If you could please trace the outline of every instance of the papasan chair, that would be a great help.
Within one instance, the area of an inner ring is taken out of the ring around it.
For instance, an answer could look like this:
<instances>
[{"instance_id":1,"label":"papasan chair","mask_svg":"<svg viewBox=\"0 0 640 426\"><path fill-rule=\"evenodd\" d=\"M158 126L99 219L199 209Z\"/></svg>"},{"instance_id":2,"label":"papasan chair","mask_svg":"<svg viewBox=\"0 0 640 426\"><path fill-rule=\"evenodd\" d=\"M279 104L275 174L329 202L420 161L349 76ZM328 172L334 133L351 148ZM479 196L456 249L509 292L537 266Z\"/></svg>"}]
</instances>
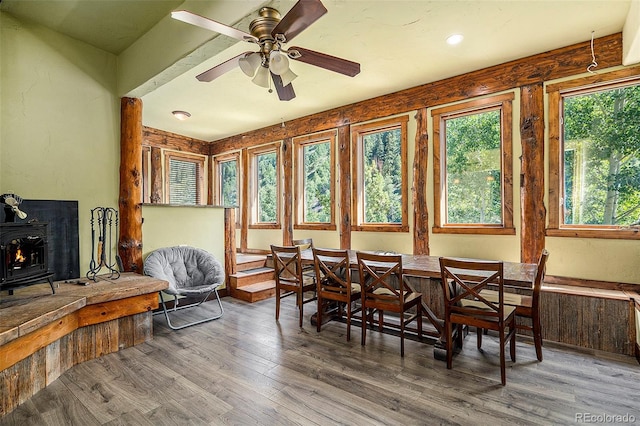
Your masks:
<instances>
[{"instance_id":1,"label":"papasan chair","mask_svg":"<svg viewBox=\"0 0 640 426\"><path fill-rule=\"evenodd\" d=\"M220 318L223 314L223 309L217 288L224 283L225 273L221 264L214 256L205 250L188 246L177 246L157 249L149 254L144 263L144 275L164 280L169 282L169 287L163 292L174 296L174 305L172 309L168 310L161 291L159 294L165 317L170 328L176 330L214 320ZM200 306L213 292L219 307L219 312L215 315L180 325L172 325L170 318L169 311L174 311ZM196 298L202 298L197 302L179 306L179 297L187 297L192 300Z\"/></svg>"}]
</instances>

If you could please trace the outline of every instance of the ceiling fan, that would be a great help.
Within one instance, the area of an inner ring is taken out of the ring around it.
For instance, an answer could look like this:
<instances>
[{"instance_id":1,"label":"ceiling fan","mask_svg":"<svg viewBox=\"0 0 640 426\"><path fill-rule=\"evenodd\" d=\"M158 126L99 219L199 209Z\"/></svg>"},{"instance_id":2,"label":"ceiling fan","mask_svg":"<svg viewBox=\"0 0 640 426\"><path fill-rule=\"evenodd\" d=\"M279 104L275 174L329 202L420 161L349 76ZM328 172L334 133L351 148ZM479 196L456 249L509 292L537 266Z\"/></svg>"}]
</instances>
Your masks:
<instances>
[{"instance_id":1,"label":"ceiling fan","mask_svg":"<svg viewBox=\"0 0 640 426\"><path fill-rule=\"evenodd\" d=\"M196 14L183 10L171 12L172 18L244 41L257 44L259 48L258 52L244 52L196 76L199 81L209 82L238 66L257 85L270 89L269 76L272 79L280 100L287 101L296 97L291 81L298 76L289 68L289 59L295 60L353 77L360 72L361 64L304 48L293 46L285 49L284 45L312 24L328 11L319 0L299 0L283 18L275 8L264 7L259 10L259 17L250 22L250 33L245 32Z\"/></svg>"}]
</instances>

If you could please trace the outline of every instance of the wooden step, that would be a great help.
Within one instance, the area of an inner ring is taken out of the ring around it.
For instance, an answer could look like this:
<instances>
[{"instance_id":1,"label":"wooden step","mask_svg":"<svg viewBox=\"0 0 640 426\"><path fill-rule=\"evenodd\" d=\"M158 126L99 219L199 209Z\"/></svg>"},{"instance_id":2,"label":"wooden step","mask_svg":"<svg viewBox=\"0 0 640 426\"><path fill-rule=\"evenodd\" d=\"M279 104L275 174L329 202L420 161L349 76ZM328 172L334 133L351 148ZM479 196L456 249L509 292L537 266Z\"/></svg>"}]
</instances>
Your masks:
<instances>
[{"instance_id":1,"label":"wooden step","mask_svg":"<svg viewBox=\"0 0 640 426\"><path fill-rule=\"evenodd\" d=\"M230 275L230 287L234 289L257 283L274 279L274 272L273 268L263 267L247 270L239 271L235 274Z\"/></svg>"},{"instance_id":2,"label":"wooden step","mask_svg":"<svg viewBox=\"0 0 640 426\"><path fill-rule=\"evenodd\" d=\"M234 289L232 293L232 297L252 303L273 297L275 296L275 280L268 280L247 285Z\"/></svg>"},{"instance_id":3,"label":"wooden step","mask_svg":"<svg viewBox=\"0 0 640 426\"><path fill-rule=\"evenodd\" d=\"M243 271L266 266L266 255L261 255L249 254L238 253L236 256L236 271Z\"/></svg>"}]
</instances>

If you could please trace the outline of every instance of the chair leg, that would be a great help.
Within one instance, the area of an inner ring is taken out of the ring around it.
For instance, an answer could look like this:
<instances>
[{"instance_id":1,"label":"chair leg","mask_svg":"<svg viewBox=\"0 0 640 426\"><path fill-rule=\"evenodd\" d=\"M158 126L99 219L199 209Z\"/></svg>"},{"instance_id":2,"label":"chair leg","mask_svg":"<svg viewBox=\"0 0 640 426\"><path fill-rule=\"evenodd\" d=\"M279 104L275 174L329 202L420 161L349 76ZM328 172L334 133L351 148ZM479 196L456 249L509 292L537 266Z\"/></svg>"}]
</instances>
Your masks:
<instances>
[{"instance_id":1,"label":"chair leg","mask_svg":"<svg viewBox=\"0 0 640 426\"><path fill-rule=\"evenodd\" d=\"M485 329L477 328L477 346L478 350L481 350L482 342L482 338L484 330Z\"/></svg>"},{"instance_id":2,"label":"chair leg","mask_svg":"<svg viewBox=\"0 0 640 426\"><path fill-rule=\"evenodd\" d=\"M516 329L515 318L513 322L514 323L510 326L509 330L511 334L510 345L510 352L511 360L516 363Z\"/></svg>"},{"instance_id":3,"label":"chair leg","mask_svg":"<svg viewBox=\"0 0 640 426\"><path fill-rule=\"evenodd\" d=\"M541 324L539 318L533 318L533 332L535 348L538 361L542 361L543 359L542 351L542 347Z\"/></svg>"},{"instance_id":4,"label":"chair leg","mask_svg":"<svg viewBox=\"0 0 640 426\"><path fill-rule=\"evenodd\" d=\"M198 306L205 302L212 293L214 293L219 309L219 313L211 317L208 317L178 326L172 324L170 318L168 310L161 292L159 292L160 301L163 308L164 315L168 326L173 330L179 330L191 326L200 324L218 319L223 315L224 311L217 289L214 289L209 292L198 302L183 306L178 307L178 300L177 295L174 295L174 307L173 312L180 310Z\"/></svg>"},{"instance_id":5,"label":"chair leg","mask_svg":"<svg viewBox=\"0 0 640 426\"><path fill-rule=\"evenodd\" d=\"M321 332L322 316L322 312L324 308L322 300L318 295L317 300L317 311L316 316L317 328L317 332Z\"/></svg>"},{"instance_id":6,"label":"chair leg","mask_svg":"<svg viewBox=\"0 0 640 426\"><path fill-rule=\"evenodd\" d=\"M351 302L349 301L347 304L346 308L347 314L346 325L347 323L347 341L351 341L350 340L351 318L352 312Z\"/></svg>"},{"instance_id":7,"label":"chair leg","mask_svg":"<svg viewBox=\"0 0 640 426\"><path fill-rule=\"evenodd\" d=\"M446 353L447 369L452 369L453 342L452 329L452 325L450 321L445 321L445 327L446 349Z\"/></svg>"},{"instance_id":8,"label":"chair leg","mask_svg":"<svg viewBox=\"0 0 640 426\"><path fill-rule=\"evenodd\" d=\"M400 312L400 329L401 349L401 357L404 357L404 333L405 329L404 316L404 312Z\"/></svg>"},{"instance_id":9,"label":"chair leg","mask_svg":"<svg viewBox=\"0 0 640 426\"><path fill-rule=\"evenodd\" d=\"M298 304L299 310L299 327L303 327L303 305L304 307L303 298L303 294L301 289L296 295L296 299Z\"/></svg>"},{"instance_id":10,"label":"chair leg","mask_svg":"<svg viewBox=\"0 0 640 426\"><path fill-rule=\"evenodd\" d=\"M279 320L280 306L280 289L276 287L276 309L275 318L277 322Z\"/></svg>"},{"instance_id":11,"label":"chair leg","mask_svg":"<svg viewBox=\"0 0 640 426\"><path fill-rule=\"evenodd\" d=\"M367 309L363 306L362 307L362 311L361 332L361 345L364 346L365 344L366 336L366 332L368 317Z\"/></svg>"},{"instance_id":12,"label":"chair leg","mask_svg":"<svg viewBox=\"0 0 640 426\"><path fill-rule=\"evenodd\" d=\"M500 330L500 360L501 378L501 382L503 386L506 385L506 366L505 351L506 347L505 345L506 341L504 333L504 330Z\"/></svg>"}]
</instances>

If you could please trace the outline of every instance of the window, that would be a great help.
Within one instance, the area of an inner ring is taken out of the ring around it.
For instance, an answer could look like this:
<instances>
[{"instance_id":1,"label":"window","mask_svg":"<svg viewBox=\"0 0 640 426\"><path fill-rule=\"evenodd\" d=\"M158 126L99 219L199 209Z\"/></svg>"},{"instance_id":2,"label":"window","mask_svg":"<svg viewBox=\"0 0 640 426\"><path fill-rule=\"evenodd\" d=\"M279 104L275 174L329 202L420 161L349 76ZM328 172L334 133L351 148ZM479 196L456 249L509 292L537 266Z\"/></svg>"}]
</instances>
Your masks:
<instances>
[{"instance_id":1,"label":"window","mask_svg":"<svg viewBox=\"0 0 640 426\"><path fill-rule=\"evenodd\" d=\"M509 93L432 110L434 133L434 233L516 234L513 224L512 153L512 107L513 93Z\"/></svg>"},{"instance_id":2,"label":"window","mask_svg":"<svg viewBox=\"0 0 640 426\"><path fill-rule=\"evenodd\" d=\"M166 192L169 204L180 204L191 205L202 204L203 196L202 197L203 179L205 158L201 156L197 156L180 153L165 153L165 184L167 187Z\"/></svg>"},{"instance_id":3,"label":"window","mask_svg":"<svg viewBox=\"0 0 640 426\"><path fill-rule=\"evenodd\" d=\"M221 206L240 206L240 152L230 154L213 158L213 173L215 184L214 195L215 199L214 203ZM240 215L239 208L236 208L235 216L236 218L236 226L239 227L240 223Z\"/></svg>"},{"instance_id":4,"label":"window","mask_svg":"<svg viewBox=\"0 0 640 426\"><path fill-rule=\"evenodd\" d=\"M640 77L632 75L638 70L626 69L602 75L569 81L548 86L550 118L549 223L548 235L561 236L618 238L639 238L640 212Z\"/></svg>"},{"instance_id":5,"label":"window","mask_svg":"<svg viewBox=\"0 0 640 426\"><path fill-rule=\"evenodd\" d=\"M408 115L379 122L352 126L352 143L354 143L353 161L354 165L353 184L354 230L363 231L391 231L408 232L407 193L407 150L406 146Z\"/></svg>"},{"instance_id":6,"label":"window","mask_svg":"<svg viewBox=\"0 0 640 426\"><path fill-rule=\"evenodd\" d=\"M223 206L238 206L240 202L239 192L240 184L240 170L239 153L232 154L214 158L214 170L216 186L215 193L215 204Z\"/></svg>"},{"instance_id":7,"label":"window","mask_svg":"<svg viewBox=\"0 0 640 426\"><path fill-rule=\"evenodd\" d=\"M251 204L251 228L269 228L276 229L280 227L280 161L279 150L280 144L252 149L248 151L251 174Z\"/></svg>"},{"instance_id":8,"label":"window","mask_svg":"<svg viewBox=\"0 0 640 426\"><path fill-rule=\"evenodd\" d=\"M335 230L335 155L334 151L335 143L335 132L328 132L320 134L302 137L294 139L295 188L294 195L295 222L294 227L298 229L312 229Z\"/></svg>"}]
</instances>

